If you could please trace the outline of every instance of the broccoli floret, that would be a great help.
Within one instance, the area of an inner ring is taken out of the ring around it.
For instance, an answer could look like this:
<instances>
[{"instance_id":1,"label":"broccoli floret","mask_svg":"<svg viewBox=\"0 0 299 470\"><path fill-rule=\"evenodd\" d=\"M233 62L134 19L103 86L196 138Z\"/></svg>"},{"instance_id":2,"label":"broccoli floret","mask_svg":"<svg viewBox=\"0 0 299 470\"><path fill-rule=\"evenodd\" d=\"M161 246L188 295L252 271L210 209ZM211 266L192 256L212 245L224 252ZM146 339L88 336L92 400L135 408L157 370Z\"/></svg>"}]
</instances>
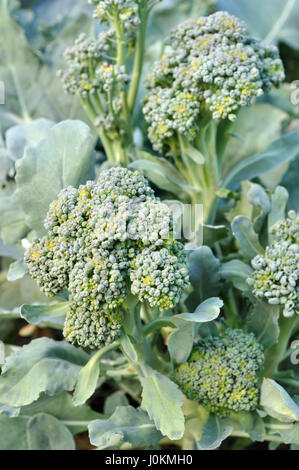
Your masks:
<instances>
[{"instance_id":1,"label":"broccoli floret","mask_svg":"<svg viewBox=\"0 0 299 470\"><path fill-rule=\"evenodd\" d=\"M173 239L172 230L172 218L170 209L155 196L147 181L140 173L117 167L102 172L98 182L88 182L78 188L68 187L61 192L56 201L52 202L45 220L45 228L49 234L40 240L35 241L25 255L31 276L38 282L45 294L49 296L58 294L64 287L68 288L71 304L71 308L66 320L65 335L69 341L76 341L81 345L96 347L111 341L119 333L121 321L121 307L129 292L137 296L142 301L147 301L152 306L158 306L161 310L172 307L178 303L184 291L189 286L187 259L183 244Z\"/></svg>"},{"instance_id":2,"label":"broccoli floret","mask_svg":"<svg viewBox=\"0 0 299 470\"><path fill-rule=\"evenodd\" d=\"M83 33L79 36L74 45L66 49L64 55L69 67L65 72L59 71L58 74L62 79L65 91L74 94L78 94L85 98L98 92L109 95L115 86L120 90L125 88L128 82L129 77L125 72L124 68L116 65L109 62L110 56L113 52L113 47L112 45L115 40L115 34L112 29L105 33L100 33L96 39L89 38Z\"/></svg>"},{"instance_id":3,"label":"broccoli floret","mask_svg":"<svg viewBox=\"0 0 299 470\"><path fill-rule=\"evenodd\" d=\"M138 7L139 1L131 0L90 0L89 3L96 5L96 9L94 11L94 17L98 19L103 23L108 23L113 22L116 14L119 19L123 24L126 29L133 29L140 24L140 19L138 15Z\"/></svg>"},{"instance_id":4,"label":"broccoli floret","mask_svg":"<svg viewBox=\"0 0 299 470\"><path fill-rule=\"evenodd\" d=\"M299 244L299 215L294 211L289 211L288 217L280 221L274 225L271 229L271 233L274 234L276 239L279 240L287 241L293 244Z\"/></svg>"},{"instance_id":5,"label":"broccoli floret","mask_svg":"<svg viewBox=\"0 0 299 470\"><path fill-rule=\"evenodd\" d=\"M256 340L253 334L246 334L241 330L228 328L221 336L214 337L210 336L199 340L193 349L188 361L179 366L175 372L174 379L178 384L187 397L198 402L209 410L220 416L226 416L232 411L250 411L257 408L259 396L259 381L257 373L263 368L264 360L263 348Z\"/></svg>"},{"instance_id":6,"label":"broccoli floret","mask_svg":"<svg viewBox=\"0 0 299 470\"><path fill-rule=\"evenodd\" d=\"M171 308L179 302L182 292L188 287L189 281L188 270L186 266L186 260L182 244L177 242L171 249L167 248L163 248L158 251L148 248L143 250L134 260L132 264L133 268L131 271L132 293L138 296L140 300L147 300L152 307L158 306L161 310Z\"/></svg>"},{"instance_id":7,"label":"broccoli floret","mask_svg":"<svg viewBox=\"0 0 299 470\"><path fill-rule=\"evenodd\" d=\"M69 312L67 313L63 333L65 337L69 342L77 344L82 347L96 348L100 349L104 345L112 342L119 337L123 319L121 311L113 311L109 313L96 311L89 311L84 307L73 304Z\"/></svg>"},{"instance_id":8,"label":"broccoli floret","mask_svg":"<svg viewBox=\"0 0 299 470\"><path fill-rule=\"evenodd\" d=\"M225 12L218 12L207 17L201 17L197 20L189 20L173 30L167 43L168 48L160 60L155 66L148 83L149 92L145 99L144 112L145 118L149 125L149 137L155 149L161 151L164 145L178 132L192 140L204 114L210 114L213 120L227 119L233 121L239 108L250 104L257 97L273 86L279 86L284 78L284 70L276 47L262 44L247 35L245 23Z\"/></svg>"},{"instance_id":9,"label":"broccoli floret","mask_svg":"<svg viewBox=\"0 0 299 470\"><path fill-rule=\"evenodd\" d=\"M289 217L276 224L271 230L277 239L269 246L267 246L264 255L257 255L251 262L254 271L247 281L252 288L253 293L256 297L264 299L270 304L275 305L281 305L283 308L283 316L290 317L299 313L299 244L299 218L294 212L290 212Z\"/></svg>"}]
</instances>

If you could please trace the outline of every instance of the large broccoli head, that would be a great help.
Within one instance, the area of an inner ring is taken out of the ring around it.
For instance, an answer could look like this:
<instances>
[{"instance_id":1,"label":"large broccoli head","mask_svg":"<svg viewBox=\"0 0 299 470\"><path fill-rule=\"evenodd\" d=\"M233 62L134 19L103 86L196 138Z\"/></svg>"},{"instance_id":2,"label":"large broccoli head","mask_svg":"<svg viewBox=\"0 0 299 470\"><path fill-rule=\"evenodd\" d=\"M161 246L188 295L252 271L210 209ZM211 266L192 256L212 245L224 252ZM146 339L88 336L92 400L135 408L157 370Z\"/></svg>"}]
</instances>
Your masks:
<instances>
[{"instance_id":1,"label":"large broccoli head","mask_svg":"<svg viewBox=\"0 0 299 470\"><path fill-rule=\"evenodd\" d=\"M262 347L256 340L253 334L247 334L240 330L227 329L222 336L208 337L199 340L195 346L187 362L182 364L176 369L174 379L178 384L187 397L198 402L209 410L221 416L225 416L232 411L248 411L253 410L257 407L259 395L258 378L257 372L262 369L264 362L264 355Z\"/></svg>"},{"instance_id":2,"label":"large broccoli head","mask_svg":"<svg viewBox=\"0 0 299 470\"><path fill-rule=\"evenodd\" d=\"M294 212L290 212L288 217L272 227L272 232L275 237L275 241L271 245L267 247L263 255L257 255L251 262L254 269L253 274L249 277L248 282L252 289L254 295L259 298L266 300L269 304L282 306L283 314L286 318L299 313L299 217Z\"/></svg>"},{"instance_id":3,"label":"large broccoli head","mask_svg":"<svg viewBox=\"0 0 299 470\"><path fill-rule=\"evenodd\" d=\"M67 288L70 294L71 308L67 316L64 332L67 339L83 346L97 347L109 342L118 335L122 324L121 306L129 292L137 296L140 301L147 301L151 306L163 309L172 307L179 301L182 294L189 284L186 256L183 245L172 237L172 219L170 209L155 196L146 179L140 173L117 167L101 172L98 182L88 182L78 188L69 187L60 193L58 199L51 204L45 222L46 236L34 242L25 255L31 276L36 280L45 294L49 296L58 294L63 288Z\"/></svg>"},{"instance_id":4,"label":"large broccoli head","mask_svg":"<svg viewBox=\"0 0 299 470\"><path fill-rule=\"evenodd\" d=\"M162 150L164 144L170 144L169 139L179 132L192 140L200 125L200 119L205 120L207 115L216 120L228 118L233 121L239 108L248 105L257 97L273 86L277 86L284 80L284 70L276 47L263 44L247 35L245 23L225 12L218 12L207 17L201 17L197 20L189 20L174 29L167 43L166 52L155 66L148 83L149 92L145 99L144 114L149 126L149 137L155 149Z\"/></svg>"}]
</instances>

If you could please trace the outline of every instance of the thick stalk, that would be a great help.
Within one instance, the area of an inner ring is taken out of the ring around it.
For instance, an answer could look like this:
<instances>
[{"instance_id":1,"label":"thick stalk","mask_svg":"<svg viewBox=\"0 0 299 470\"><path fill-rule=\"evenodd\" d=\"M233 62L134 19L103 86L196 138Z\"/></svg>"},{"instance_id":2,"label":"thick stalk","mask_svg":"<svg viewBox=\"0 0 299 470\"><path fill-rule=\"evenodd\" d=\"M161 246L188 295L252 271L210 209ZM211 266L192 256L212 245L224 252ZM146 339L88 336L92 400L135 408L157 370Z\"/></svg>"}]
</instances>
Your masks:
<instances>
[{"instance_id":1,"label":"thick stalk","mask_svg":"<svg viewBox=\"0 0 299 470\"><path fill-rule=\"evenodd\" d=\"M266 359L264 371L264 377L271 377L278 372L279 363L280 364L284 357L285 352L288 347L289 342L293 333L299 324L299 320L296 314L294 317L288 318L281 316L279 322L279 326L280 330L279 335L278 342L269 348L266 352Z\"/></svg>"}]
</instances>

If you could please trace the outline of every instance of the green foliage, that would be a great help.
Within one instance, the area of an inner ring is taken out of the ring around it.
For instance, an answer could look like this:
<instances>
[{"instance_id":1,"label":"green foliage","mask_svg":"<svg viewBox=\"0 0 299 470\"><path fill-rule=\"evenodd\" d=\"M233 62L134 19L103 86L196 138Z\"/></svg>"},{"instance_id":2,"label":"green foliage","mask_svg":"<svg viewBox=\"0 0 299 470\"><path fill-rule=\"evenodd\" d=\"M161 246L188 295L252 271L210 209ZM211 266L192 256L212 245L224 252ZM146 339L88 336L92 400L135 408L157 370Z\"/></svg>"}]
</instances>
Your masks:
<instances>
[{"instance_id":1,"label":"green foliage","mask_svg":"<svg viewBox=\"0 0 299 470\"><path fill-rule=\"evenodd\" d=\"M183 397L176 384L172 382L169 378L153 370L146 368L144 375L141 379L143 389L142 392L142 400L141 407L146 410L151 419L154 421L156 428L162 432L162 434L168 436L171 440L179 439L183 436L184 430L184 417L181 409Z\"/></svg>"},{"instance_id":2,"label":"green foliage","mask_svg":"<svg viewBox=\"0 0 299 470\"><path fill-rule=\"evenodd\" d=\"M2 369L2 374L0 378L0 401L11 406L22 406L30 404L38 398L41 393L45 392L52 395L62 390L73 390L80 369L87 361L87 354L71 345L64 343L58 343L47 338L40 338L23 347L13 356L8 357L6 362Z\"/></svg>"},{"instance_id":3,"label":"green foliage","mask_svg":"<svg viewBox=\"0 0 299 470\"><path fill-rule=\"evenodd\" d=\"M146 412L140 409L135 409L130 406L119 406L108 420L96 420L91 422L89 426L89 431L91 443L95 445L100 449L117 448L123 443L130 443L132 447L148 447L156 445L162 436L156 429L154 424L150 421Z\"/></svg>"}]
</instances>

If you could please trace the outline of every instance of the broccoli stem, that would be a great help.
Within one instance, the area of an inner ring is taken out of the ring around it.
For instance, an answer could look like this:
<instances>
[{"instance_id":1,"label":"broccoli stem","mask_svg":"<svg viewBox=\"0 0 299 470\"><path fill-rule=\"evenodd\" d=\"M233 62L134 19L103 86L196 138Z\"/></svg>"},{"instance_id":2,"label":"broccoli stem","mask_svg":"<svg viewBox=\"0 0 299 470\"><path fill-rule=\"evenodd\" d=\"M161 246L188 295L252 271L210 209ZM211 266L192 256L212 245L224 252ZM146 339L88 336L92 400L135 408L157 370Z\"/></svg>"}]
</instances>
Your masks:
<instances>
[{"instance_id":1,"label":"broccoli stem","mask_svg":"<svg viewBox=\"0 0 299 470\"><path fill-rule=\"evenodd\" d=\"M295 330L299 325L299 319L296 315L289 318L282 316L279 321L279 326L280 330L279 335L278 342L269 348L265 353L266 358L264 372L264 377L271 377L278 372L279 365L283 359L290 340L292 335Z\"/></svg>"},{"instance_id":2,"label":"broccoli stem","mask_svg":"<svg viewBox=\"0 0 299 470\"><path fill-rule=\"evenodd\" d=\"M141 4L139 7L139 15L141 20L137 36L136 50L135 55L131 82L128 95L128 104L129 112L133 114L134 109L140 81L142 71L144 59L144 53L146 37L148 17L148 11L145 5Z\"/></svg>"},{"instance_id":3,"label":"broccoli stem","mask_svg":"<svg viewBox=\"0 0 299 470\"><path fill-rule=\"evenodd\" d=\"M113 161L115 160L114 153L112 145L112 143L108 137L105 134L101 128L101 127L97 126L96 128L99 136L100 138L106 154L109 161ZM89 97L88 98L82 99L81 100L83 107L92 123L95 123L98 117L93 105Z\"/></svg>"}]
</instances>

